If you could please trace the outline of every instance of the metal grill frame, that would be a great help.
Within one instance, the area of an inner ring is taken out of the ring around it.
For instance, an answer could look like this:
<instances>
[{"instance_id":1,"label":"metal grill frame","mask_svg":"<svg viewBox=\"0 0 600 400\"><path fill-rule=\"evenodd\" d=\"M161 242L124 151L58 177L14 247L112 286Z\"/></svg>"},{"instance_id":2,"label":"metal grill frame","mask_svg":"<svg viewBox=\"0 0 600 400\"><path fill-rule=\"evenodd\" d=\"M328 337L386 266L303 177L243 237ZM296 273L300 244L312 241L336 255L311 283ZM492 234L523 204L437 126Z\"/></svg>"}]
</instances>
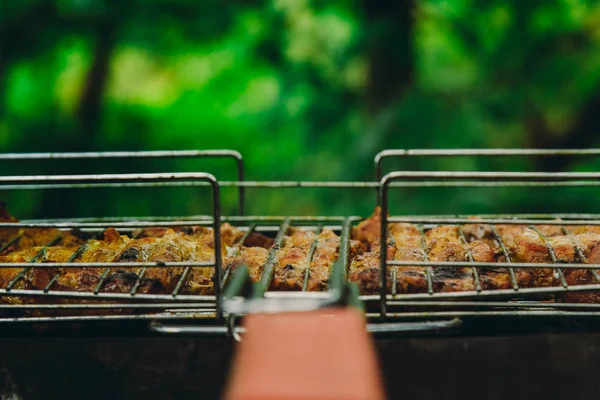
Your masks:
<instances>
[{"instance_id":1,"label":"metal grill frame","mask_svg":"<svg viewBox=\"0 0 600 400\"><path fill-rule=\"evenodd\" d=\"M78 310L101 309L123 309L157 310L160 314L97 316L0 318L0 322L29 322L118 319L132 319L221 318L221 290L230 273L214 266L222 265L219 234L221 222L229 222L247 231L275 231L281 239L289 224L301 225L317 230L327 226L341 233L340 256L348 266L351 228L361 217L285 216L244 216L245 188L298 188L303 187L377 189L382 210L381 236L386 243L388 223L405 222L419 224L426 229L439 224L462 224L475 222L465 216L437 216L387 217L389 187L464 187L545 186L597 186L600 182L600 173L535 173L391 172L376 182L244 181L243 159L238 152L229 150L206 151L156 152L63 153L0 154L0 160L35 159L41 160L90 158L231 157L237 161L238 181L217 181L213 175L202 173L75 175L49 176L14 176L0 177L0 190L170 186L211 186L213 194L213 215L177 217L123 218L90 218L47 220L33 220L2 224L2 227L31 228L85 229L163 227L200 225L213 227L215 234L215 263L126 263L127 267L154 268L187 267L215 267L215 278L220 284L214 286L215 295L153 295L130 293L53 292L50 288L35 290L0 289L0 296L48 297L103 300L114 300L118 303L94 304L42 304L0 305L0 309L65 309ZM528 301L516 302L496 300L557 293L600 290L600 284L538 288L519 288L512 273L513 288L508 290L476 290L472 292L434 293L431 283L431 269L436 266L473 268L475 280L478 268L498 268L499 263L451 262L414 262L386 261L386 246L381 246L381 289L379 294L360 296L367 305L367 316L376 319L446 318L450 316L489 316L526 314L533 316L574 316L580 313L590 316L600 316L600 304L551 304ZM600 150L387 150L375 157L376 175L381 175L383 158L393 156L457 156L600 155ZM573 214L553 215L529 214L525 215L486 215L476 223L487 224L537 224L565 226L578 225L600 225L600 214ZM428 293L407 294L387 293L388 266L423 266L428 269ZM328 298L328 292L273 292L268 290L273 271L273 265L267 268L255 295L270 298ZM240 208L238 216L221 217L219 188L227 186L238 188ZM46 264L27 263L0 264L0 268L123 267L122 263L67 263ZM533 264L511 263L509 268L556 268L557 264ZM594 269L600 266L595 264L559 264L561 268ZM378 312L373 312L372 304L378 304ZM554 221L558 217L565 220Z\"/></svg>"}]
</instances>

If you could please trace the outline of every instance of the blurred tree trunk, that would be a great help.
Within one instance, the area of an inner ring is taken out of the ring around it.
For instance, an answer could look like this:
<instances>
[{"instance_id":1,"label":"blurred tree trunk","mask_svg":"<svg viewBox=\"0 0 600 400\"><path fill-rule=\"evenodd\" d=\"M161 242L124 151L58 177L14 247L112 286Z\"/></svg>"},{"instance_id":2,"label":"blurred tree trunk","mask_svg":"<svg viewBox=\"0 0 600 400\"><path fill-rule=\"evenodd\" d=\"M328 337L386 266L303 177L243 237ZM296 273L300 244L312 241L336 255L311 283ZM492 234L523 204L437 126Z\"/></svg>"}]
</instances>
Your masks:
<instances>
[{"instance_id":1,"label":"blurred tree trunk","mask_svg":"<svg viewBox=\"0 0 600 400\"><path fill-rule=\"evenodd\" d=\"M86 143L88 146L95 143L97 134L101 120L102 103L105 91L106 84L109 77L110 61L116 42L116 24L109 20L105 20L97 23L96 36L96 40L92 64L86 77L77 112L79 127L81 134L78 136L82 142L78 144Z\"/></svg>"},{"instance_id":2,"label":"blurred tree trunk","mask_svg":"<svg viewBox=\"0 0 600 400\"><path fill-rule=\"evenodd\" d=\"M369 72L366 96L368 110L371 115L376 115L389 105L399 100L405 89L413 83L414 73L413 59L414 61L413 46L414 20L413 16L414 0L399 0L395 1L383 0L364 0L365 22L365 30L368 34L367 41L367 51L369 63Z\"/></svg>"},{"instance_id":3,"label":"blurred tree trunk","mask_svg":"<svg viewBox=\"0 0 600 400\"><path fill-rule=\"evenodd\" d=\"M397 125L398 106L404 93L414 83L414 16L415 4L414 0L399 0L395 1L381 0L364 0L364 30L367 34L365 43L368 62L368 80L365 95L366 109L368 116L362 137L351 150L352 156L357 162L357 170L368 171L374 154L387 146L388 138L401 130Z\"/></svg>"},{"instance_id":4,"label":"blurred tree trunk","mask_svg":"<svg viewBox=\"0 0 600 400\"><path fill-rule=\"evenodd\" d=\"M589 98L582 108L576 120L572 125L570 129L559 135L552 133L546 123L544 117L539 111L535 110L528 113L529 117L527 123L527 128L529 139L528 145L532 148L563 149L590 148L597 147L600 142L600 137L598 134L600 131L600 91L597 91L594 95ZM578 158L571 157L552 157L541 159L538 165L539 170L564 170L572 162Z\"/></svg>"}]
</instances>

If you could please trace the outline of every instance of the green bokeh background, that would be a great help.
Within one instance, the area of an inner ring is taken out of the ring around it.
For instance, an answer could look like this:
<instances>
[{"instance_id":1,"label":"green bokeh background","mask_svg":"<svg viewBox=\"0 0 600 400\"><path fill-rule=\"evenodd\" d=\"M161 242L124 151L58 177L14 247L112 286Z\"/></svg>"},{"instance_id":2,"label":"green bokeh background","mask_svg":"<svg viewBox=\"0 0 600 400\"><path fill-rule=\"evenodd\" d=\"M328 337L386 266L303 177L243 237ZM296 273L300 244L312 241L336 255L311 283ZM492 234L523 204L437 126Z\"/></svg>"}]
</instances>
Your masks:
<instances>
[{"instance_id":1,"label":"green bokeh background","mask_svg":"<svg viewBox=\"0 0 600 400\"><path fill-rule=\"evenodd\" d=\"M0 5L0 152L205 149L236 149L245 156L247 180L374 180L373 158L378 151L388 148L588 148L598 146L600 127L600 3L594 0L435 0L373 1L265 0L259 1L173 0L3 0ZM210 211L208 190L166 188L1 192L11 211L21 218L127 215L186 215ZM518 212L600 212L595 189L408 189L394 191L392 212L403 214ZM368 215L376 203L375 190L248 189L248 214L295 215ZM5 175L124 172L208 171L227 181L236 178L233 161L178 160L106 161L2 162L0 172ZM416 159L386 162L386 169L428 170L595 171L600 165L594 158ZM226 214L236 213L236 190L223 189L223 209Z\"/></svg>"}]
</instances>

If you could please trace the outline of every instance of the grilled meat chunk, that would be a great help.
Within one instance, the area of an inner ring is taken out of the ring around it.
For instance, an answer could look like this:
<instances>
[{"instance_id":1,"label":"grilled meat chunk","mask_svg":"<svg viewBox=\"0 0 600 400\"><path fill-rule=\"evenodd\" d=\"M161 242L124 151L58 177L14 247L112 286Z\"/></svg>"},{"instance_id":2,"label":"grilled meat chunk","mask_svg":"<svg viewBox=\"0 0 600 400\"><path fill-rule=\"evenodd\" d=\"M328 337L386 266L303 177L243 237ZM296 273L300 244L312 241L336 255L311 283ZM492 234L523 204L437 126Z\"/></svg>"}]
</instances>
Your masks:
<instances>
[{"instance_id":1,"label":"grilled meat chunk","mask_svg":"<svg viewBox=\"0 0 600 400\"><path fill-rule=\"evenodd\" d=\"M512 249L515 261L529 263L551 263L552 261L549 250L543 238L534 230L527 228L516 237ZM558 284L558 277L552 268L536 268L530 270L533 286L540 287L554 286ZM568 259L572 259L574 255L574 249L572 245L564 247L565 241L560 237L557 239L549 239L549 243L556 242L562 250L566 250L558 259L560 263Z\"/></svg>"},{"instance_id":2,"label":"grilled meat chunk","mask_svg":"<svg viewBox=\"0 0 600 400\"><path fill-rule=\"evenodd\" d=\"M312 259L310 264L309 277L307 286L307 290L312 291L323 291L328 289L329 276L334 262L339 258L340 239L331 229L325 228L318 236L318 242Z\"/></svg>"},{"instance_id":3,"label":"grilled meat chunk","mask_svg":"<svg viewBox=\"0 0 600 400\"><path fill-rule=\"evenodd\" d=\"M145 269L142 277L141 268L128 268L125 263L134 262L162 262L209 261L214 258L214 235L211 229L200 227L194 227L176 232L171 230L158 237L146 237L139 239L131 239L110 228L105 231L104 240L91 240L79 248L65 246L35 247L1 256L0 262L30 262L37 255L36 262L50 263L71 261L76 262L124 262L123 268L30 268L24 280L16 288L43 289L47 287L51 290L84 291L89 292L99 289L103 292L127 293L137 284L137 293L171 293L186 268L171 268L153 267ZM189 287L195 285L194 278L205 282L205 277L212 278L213 267L193 267L188 277ZM224 223L222 241L223 251L241 237L237 229ZM5 286L23 269L17 268L0 269L0 284Z\"/></svg>"},{"instance_id":4,"label":"grilled meat chunk","mask_svg":"<svg viewBox=\"0 0 600 400\"><path fill-rule=\"evenodd\" d=\"M291 228L289 234L284 239L281 248L277 253L277 261L274 267L274 274L271 284L271 288L275 290L302 290L304 283L306 272L310 265L309 255L310 249L317 236L314 232L295 229Z\"/></svg>"},{"instance_id":5,"label":"grilled meat chunk","mask_svg":"<svg viewBox=\"0 0 600 400\"><path fill-rule=\"evenodd\" d=\"M249 269L249 275L253 282L257 282L261 279L264 268L268 258L269 252L267 249L260 247L241 247L238 252L226 258L225 264L226 268L230 268L232 273L239 267L242 265L246 265Z\"/></svg>"},{"instance_id":6,"label":"grilled meat chunk","mask_svg":"<svg viewBox=\"0 0 600 400\"><path fill-rule=\"evenodd\" d=\"M395 261L426 261L426 253L423 247L423 241L420 230L414 225L403 223L401 224L391 224L389 228L390 235L395 246L394 257ZM405 266L390 268L391 272L395 270L396 293L411 293L426 292L428 288L427 276L425 267L409 266ZM389 278L390 286L394 284L394 271Z\"/></svg>"},{"instance_id":7,"label":"grilled meat chunk","mask_svg":"<svg viewBox=\"0 0 600 400\"><path fill-rule=\"evenodd\" d=\"M461 241L459 237L459 226L443 225L432 228L425 233L425 237L427 254L430 261L467 261L468 248ZM435 291L466 291L475 290L475 283L471 269L466 267L434 267L433 280L433 286Z\"/></svg>"},{"instance_id":8,"label":"grilled meat chunk","mask_svg":"<svg viewBox=\"0 0 600 400\"><path fill-rule=\"evenodd\" d=\"M547 245L535 231L528 230L517 238L514 250L516 260L520 262L545 263L552 263L549 247L551 247L558 263L557 268L560 263L590 263L595 264L600 262L600 233L584 233L551 237L547 239ZM568 285L580 285L597 283L590 269L564 269L563 274ZM555 286L560 283L558 275L553 268L537 268L532 271L535 286ZM568 292L559 297L568 302L600 302L600 294L592 292L568 293ZM581 233L586 231L582 229L577 230Z\"/></svg>"},{"instance_id":9,"label":"grilled meat chunk","mask_svg":"<svg viewBox=\"0 0 600 400\"><path fill-rule=\"evenodd\" d=\"M353 228L352 237L363 244L367 250L372 250L371 247L379 242L380 232L381 226L380 228L381 221L380 217L381 213L380 207L376 207L372 216L360 222L357 226Z\"/></svg>"}]
</instances>

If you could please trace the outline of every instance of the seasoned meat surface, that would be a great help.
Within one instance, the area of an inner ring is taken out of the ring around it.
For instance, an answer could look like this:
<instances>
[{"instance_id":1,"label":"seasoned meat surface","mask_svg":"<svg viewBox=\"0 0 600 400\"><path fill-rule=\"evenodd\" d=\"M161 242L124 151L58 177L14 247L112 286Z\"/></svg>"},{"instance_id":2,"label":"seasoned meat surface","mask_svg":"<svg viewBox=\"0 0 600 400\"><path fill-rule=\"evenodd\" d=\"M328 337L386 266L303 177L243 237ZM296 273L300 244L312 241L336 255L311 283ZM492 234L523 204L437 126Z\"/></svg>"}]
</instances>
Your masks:
<instances>
[{"instance_id":1,"label":"seasoned meat surface","mask_svg":"<svg viewBox=\"0 0 600 400\"><path fill-rule=\"evenodd\" d=\"M306 273L310 265L309 255L310 249L317 236L314 232L294 229L290 229L289 235L285 236L281 248L277 253L277 260L274 269L274 273L271 288L275 290L302 290Z\"/></svg>"},{"instance_id":2,"label":"seasoned meat surface","mask_svg":"<svg viewBox=\"0 0 600 400\"><path fill-rule=\"evenodd\" d=\"M422 265L388 266L386 280L388 293L426 293L429 289L428 277L435 292L475 291L480 283L482 290L510 289L513 284L506 262L551 263L554 257L559 267L561 263L600 263L600 228L596 226L579 226L539 224L534 227L512 224L500 224L493 227L476 218L461 227L457 225L419 226L407 223L389 223L386 243L380 243L381 210L377 207L372 216L360 222L352 229L347 270L349 279L358 284L361 294L378 293L380 288L380 248L387 245L387 259L408 262L475 262L498 263L492 267L450 266L426 267ZM0 255L0 263L34 263L24 268L0 268L0 285L4 287L15 280L15 289L115 293L163 294L177 293L189 295L213 294L215 267L133 267L132 262L214 262L214 233L211 227L189 226L166 228L142 228L126 236L109 227L100 239L78 231L35 228L19 229L1 228L2 223L17 221L0 205L0 245L10 243ZM340 237L328 227L319 232L290 227L280 246L275 246L273 238L254 232L244 237L244 231L225 223L221 229L222 270L229 276L242 265L247 265L254 283L260 280L268 263L273 261L273 273L270 290L294 290L322 291L328 289L331 269L340 256ZM544 287L561 285L555 268L514 268L514 276L519 287ZM564 280L571 286L598 283L592 271L584 269L564 269ZM593 292L566 292L555 299L571 302L600 302L600 295ZM88 263L95 262L113 262L119 265L108 269L103 267L67 268L51 265L66 262ZM17 303L49 300L4 296L2 301ZM65 299L61 302L92 302L97 300Z\"/></svg>"},{"instance_id":3,"label":"seasoned meat surface","mask_svg":"<svg viewBox=\"0 0 600 400\"><path fill-rule=\"evenodd\" d=\"M339 258L340 238L331 229L325 228L318 236L318 240L314 254L310 265L309 276L307 287L307 291L323 291L328 289L329 277L333 264Z\"/></svg>"}]
</instances>

